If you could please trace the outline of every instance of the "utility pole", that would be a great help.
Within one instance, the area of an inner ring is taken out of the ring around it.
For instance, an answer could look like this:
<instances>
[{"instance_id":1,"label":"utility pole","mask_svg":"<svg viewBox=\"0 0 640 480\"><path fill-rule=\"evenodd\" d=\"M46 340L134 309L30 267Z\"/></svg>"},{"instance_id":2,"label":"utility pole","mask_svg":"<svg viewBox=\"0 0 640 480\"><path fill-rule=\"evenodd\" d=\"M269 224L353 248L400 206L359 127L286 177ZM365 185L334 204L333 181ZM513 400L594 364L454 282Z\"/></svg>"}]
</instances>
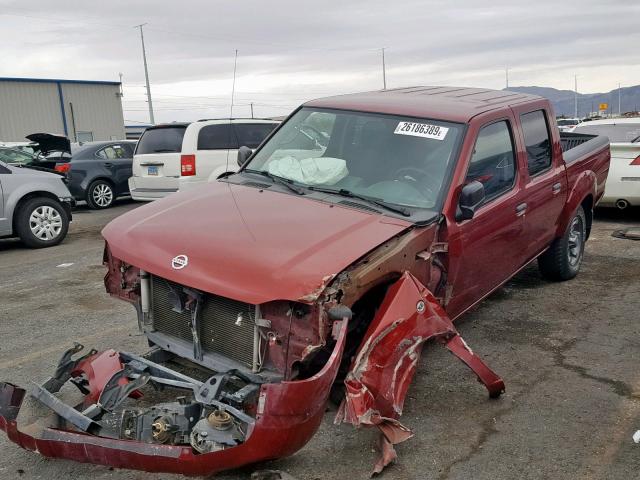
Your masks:
<instances>
[{"instance_id":1,"label":"utility pole","mask_svg":"<svg viewBox=\"0 0 640 480\"><path fill-rule=\"evenodd\" d=\"M622 84L618 83L618 114L620 117L621 113L621 85Z\"/></svg>"},{"instance_id":2,"label":"utility pole","mask_svg":"<svg viewBox=\"0 0 640 480\"><path fill-rule=\"evenodd\" d=\"M235 93L236 74L238 50L236 48L235 53L234 62L233 79L231 97L231 99L230 118L233 118L234 97Z\"/></svg>"},{"instance_id":3,"label":"utility pole","mask_svg":"<svg viewBox=\"0 0 640 480\"><path fill-rule=\"evenodd\" d=\"M150 88L149 76L148 71L146 53L144 39L143 30L143 26L147 24L145 23L133 27L141 29L140 30L143 58L144 67L146 83L147 97L149 113L149 119L151 124L155 124L151 93Z\"/></svg>"},{"instance_id":4,"label":"utility pole","mask_svg":"<svg viewBox=\"0 0 640 480\"><path fill-rule=\"evenodd\" d=\"M251 113L251 118L254 119L254 111L253 104L254 106L253 102L250 103Z\"/></svg>"},{"instance_id":5,"label":"utility pole","mask_svg":"<svg viewBox=\"0 0 640 480\"><path fill-rule=\"evenodd\" d=\"M383 47L382 49L381 47L382 59L382 65L383 85L383 90L386 90L387 86L386 81L386 74L385 55L385 47Z\"/></svg>"},{"instance_id":6,"label":"utility pole","mask_svg":"<svg viewBox=\"0 0 640 480\"><path fill-rule=\"evenodd\" d=\"M577 81L577 75L574 75L574 118L578 118L578 100Z\"/></svg>"},{"instance_id":7,"label":"utility pole","mask_svg":"<svg viewBox=\"0 0 640 480\"><path fill-rule=\"evenodd\" d=\"M506 89L510 88L509 87L509 70L508 66L506 67L505 67L506 85Z\"/></svg>"},{"instance_id":8,"label":"utility pole","mask_svg":"<svg viewBox=\"0 0 640 480\"><path fill-rule=\"evenodd\" d=\"M119 72L120 90L118 94L117 92L117 96L121 98L124 96L123 89L123 81L122 83L123 77L123 73L121 72Z\"/></svg>"}]
</instances>

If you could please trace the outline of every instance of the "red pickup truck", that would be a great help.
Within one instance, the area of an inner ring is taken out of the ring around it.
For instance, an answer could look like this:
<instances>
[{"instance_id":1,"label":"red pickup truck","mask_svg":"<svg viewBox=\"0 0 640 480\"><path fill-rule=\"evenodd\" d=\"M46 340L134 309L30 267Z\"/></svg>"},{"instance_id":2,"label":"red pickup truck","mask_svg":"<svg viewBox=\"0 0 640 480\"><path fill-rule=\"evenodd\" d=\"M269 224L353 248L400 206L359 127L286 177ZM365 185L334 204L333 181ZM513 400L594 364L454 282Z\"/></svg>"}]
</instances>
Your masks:
<instances>
[{"instance_id":1,"label":"red pickup truck","mask_svg":"<svg viewBox=\"0 0 640 480\"><path fill-rule=\"evenodd\" d=\"M467 88L415 87L325 98L301 105L254 153L243 147L238 154L239 171L205 187L160 200L117 218L104 229L107 292L134 305L139 327L152 348L144 355L113 351L80 353L81 344L65 352L54 375L33 390L23 406L24 390L9 383L0 383L0 426L14 443L46 455L133 469L201 475L294 453L308 441L320 425L330 393L339 405L336 421L379 429L382 444L377 472L395 458L394 445L413 435L398 419L424 343L433 338L462 360L496 398L504 389L503 381L464 343L452 322L536 258L545 278L566 281L578 273L591 226L593 209L602 195L609 166L609 143L605 137L559 133L548 100L518 93ZM34 405L55 412L46 421L36 415Z\"/></svg>"}]
</instances>

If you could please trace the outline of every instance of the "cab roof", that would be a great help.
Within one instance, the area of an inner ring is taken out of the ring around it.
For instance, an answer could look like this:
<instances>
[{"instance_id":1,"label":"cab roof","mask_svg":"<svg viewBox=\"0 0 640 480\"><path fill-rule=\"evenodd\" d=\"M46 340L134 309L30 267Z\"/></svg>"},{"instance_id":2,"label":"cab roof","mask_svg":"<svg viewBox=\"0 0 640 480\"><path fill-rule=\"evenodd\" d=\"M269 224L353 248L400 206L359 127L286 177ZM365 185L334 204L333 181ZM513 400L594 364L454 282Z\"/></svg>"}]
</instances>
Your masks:
<instances>
[{"instance_id":1,"label":"cab roof","mask_svg":"<svg viewBox=\"0 0 640 480\"><path fill-rule=\"evenodd\" d=\"M472 117L485 112L528 102L539 101L543 97L511 91L461 87L425 86L410 87L341 95L317 99L308 102L303 105L309 107L329 108L429 118L464 123L468 122Z\"/></svg>"}]
</instances>

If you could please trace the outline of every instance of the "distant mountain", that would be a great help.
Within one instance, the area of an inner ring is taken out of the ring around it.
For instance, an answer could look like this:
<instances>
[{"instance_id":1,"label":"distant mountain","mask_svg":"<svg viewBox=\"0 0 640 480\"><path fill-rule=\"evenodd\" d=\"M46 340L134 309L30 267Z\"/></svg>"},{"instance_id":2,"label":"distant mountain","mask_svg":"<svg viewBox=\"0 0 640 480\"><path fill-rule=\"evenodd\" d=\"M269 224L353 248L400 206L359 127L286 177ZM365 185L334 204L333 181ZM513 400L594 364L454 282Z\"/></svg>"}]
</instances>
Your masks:
<instances>
[{"instance_id":1,"label":"distant mountain","mask_svg":"<svg viewBox=\"0 0 640 480\"><path fill-rule=\"evenodd\" d=\"M542 96L548 99L552 102L556 115L563 115L569 117L573 117L574 113L574 92L570 90L559 90L549 87L527 86L520 87L508 87L510 91L532 94ZM618 88L606 93L578 94L578 113L579 117L584 117L589 115L589 113L598 111L599 104L604 103L608 103L610 113L618 113ZM620 88L621 112L639 111L640 106L640 85Z\"/></svg>"}]
</instances>

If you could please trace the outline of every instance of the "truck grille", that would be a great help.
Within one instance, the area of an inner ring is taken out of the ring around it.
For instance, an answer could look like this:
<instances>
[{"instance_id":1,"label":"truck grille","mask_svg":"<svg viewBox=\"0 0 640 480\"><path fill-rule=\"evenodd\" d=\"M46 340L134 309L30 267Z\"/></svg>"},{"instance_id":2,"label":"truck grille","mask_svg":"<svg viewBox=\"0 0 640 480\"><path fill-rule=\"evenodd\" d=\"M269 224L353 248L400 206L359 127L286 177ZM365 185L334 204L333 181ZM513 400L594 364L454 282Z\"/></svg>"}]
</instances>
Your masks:
<instances>
[{"instance_id":1,"label":"truck grille","mask_svg":"<svg viewBox=\"0 0 640 480\"><path fill-rule=\"evenodd\" d=\"M251 367L253 362L255 306L245 303L211 294L204 293L203 301L199 319L200 330L199 335L203 352L210 352L219 354ZM180 313L173 310L169 295L172 289L181 293L183 286L159 277L151 276L151 316L154 329L161 333L191 342L193 338L191 330L191 314L187 309ZM235 324L241 312L243 319L240 326Z\"/></svg>"}]
</instances>

